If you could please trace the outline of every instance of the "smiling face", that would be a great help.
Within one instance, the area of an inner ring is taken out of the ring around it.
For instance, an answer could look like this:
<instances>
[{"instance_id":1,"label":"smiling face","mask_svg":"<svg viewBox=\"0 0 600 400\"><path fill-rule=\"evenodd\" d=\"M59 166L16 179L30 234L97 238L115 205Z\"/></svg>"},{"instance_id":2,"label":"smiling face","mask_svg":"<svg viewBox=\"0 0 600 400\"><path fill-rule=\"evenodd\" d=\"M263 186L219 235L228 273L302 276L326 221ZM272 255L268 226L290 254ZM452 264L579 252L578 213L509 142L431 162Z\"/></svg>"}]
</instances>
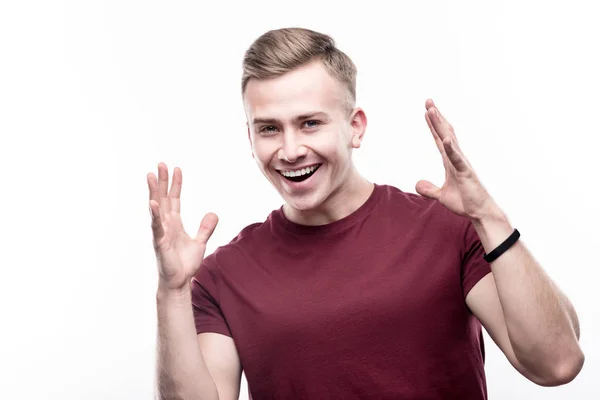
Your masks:
<instances>
[{"instance_id":1,"label":"smiling face","mask_svg":"<svg viewBox=\"0 0 600 400\"><path fill-rule=\"evenodd\" d=\"M359 148L366 126L366 116L360 108L350 111L347 90L329 74L320 61L313 61L280 76L268 79L251 79L245 89L244 102L248 125L248 132L253 154L259 168L280 194L289 207L298 212L327 212L330 207L343 201L345 188L350 188L358 176L351 161L352 148Z\"/></svg>"}]
</instances>

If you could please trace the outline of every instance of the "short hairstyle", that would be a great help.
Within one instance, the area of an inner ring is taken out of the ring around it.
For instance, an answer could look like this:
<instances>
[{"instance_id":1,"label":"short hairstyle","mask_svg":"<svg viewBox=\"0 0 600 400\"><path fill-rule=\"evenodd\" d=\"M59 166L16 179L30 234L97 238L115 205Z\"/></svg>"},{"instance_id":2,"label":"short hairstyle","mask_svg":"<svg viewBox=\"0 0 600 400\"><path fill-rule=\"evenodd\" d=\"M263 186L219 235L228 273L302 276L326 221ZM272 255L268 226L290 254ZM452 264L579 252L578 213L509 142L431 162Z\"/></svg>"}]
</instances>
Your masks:
<instances>
[{"instance_id":1,"label":"short hairstyle","mask_svg":"<svg viewBox=\"0 0 600 400\"><path fill-rule=\"evenodd\" d=\"M328 35L302 28L284 28L266 32L253 42L246 52L243 61L242 92L243 96L250 78L259 80L277 77L314 60L320 60L330 75L343 85L348 93L348 105L351 110L356 102L356 81L357 69L352 60L343 52L336 47L333 39Z\"/></svg>"}]
</instances>

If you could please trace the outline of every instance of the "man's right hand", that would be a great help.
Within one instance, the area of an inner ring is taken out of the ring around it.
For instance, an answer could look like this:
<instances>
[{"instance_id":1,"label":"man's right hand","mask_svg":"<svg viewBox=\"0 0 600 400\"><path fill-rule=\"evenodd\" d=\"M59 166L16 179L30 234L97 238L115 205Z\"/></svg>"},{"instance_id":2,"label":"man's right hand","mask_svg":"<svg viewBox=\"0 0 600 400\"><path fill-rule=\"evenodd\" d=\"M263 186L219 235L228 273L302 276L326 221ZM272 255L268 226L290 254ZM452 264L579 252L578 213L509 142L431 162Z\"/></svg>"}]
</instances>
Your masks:
<instances>
[{"instance_id":1,"label":"man's right hand","mask_svg":"<svg viewBox=\"0 0 600 400\"><path fill-rule=\"evenodd\" d=\"M152 219L153 243L157 260L159 279L159 290L176 291L185 289L203 261L207 242L214 231L219 219L214 213L205 214L195 238L190 237L184 230L180 214L180 197L182 185L182 173L180 168L174 168L173 178L170 190L168 168L163 162L158 164L158 180L155 174L150 172L147 176L150 197L149 206Z\"/></svg>"}]
</instances>

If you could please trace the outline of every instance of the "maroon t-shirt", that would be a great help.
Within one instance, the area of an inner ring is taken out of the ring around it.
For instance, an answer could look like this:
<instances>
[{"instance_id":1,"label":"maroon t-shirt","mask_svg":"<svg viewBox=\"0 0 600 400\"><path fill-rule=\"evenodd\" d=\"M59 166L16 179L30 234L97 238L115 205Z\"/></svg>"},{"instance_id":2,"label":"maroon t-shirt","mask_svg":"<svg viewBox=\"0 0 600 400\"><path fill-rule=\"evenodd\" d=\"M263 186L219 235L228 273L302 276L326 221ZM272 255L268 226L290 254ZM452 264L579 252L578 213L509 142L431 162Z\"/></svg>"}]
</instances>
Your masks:
<instances>
[{"instance_id":1,"label":"maroon t-shirt","mask_svg":"<svg viewBox=\"0 0 600 400\"><path fill-rule=\"evenodd\" d=\"M287 220L281 209L272 212L266 221L248 226L232 241L206 258L192 282L193 306L197 332L216 332L233 337L248 383L252 399L450 399L471 400L487 398L482 330L479 322L466 306L465 295L491 269L483 259L484 250L469 220L452 213L439 202L386 185L376 185L373 193L359 209L344 219L322 226L302 226Z\"/></svg>"}]
</instances>

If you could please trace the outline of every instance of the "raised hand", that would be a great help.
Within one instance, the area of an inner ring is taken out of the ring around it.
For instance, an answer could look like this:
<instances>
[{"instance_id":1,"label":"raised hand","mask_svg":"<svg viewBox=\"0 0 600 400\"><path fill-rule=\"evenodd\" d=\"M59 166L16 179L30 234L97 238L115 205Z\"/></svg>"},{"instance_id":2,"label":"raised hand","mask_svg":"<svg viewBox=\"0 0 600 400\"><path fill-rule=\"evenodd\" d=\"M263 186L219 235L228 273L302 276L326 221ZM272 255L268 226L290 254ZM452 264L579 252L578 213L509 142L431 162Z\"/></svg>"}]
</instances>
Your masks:
<instances>
[{"instance_id":1,"label":"raised hand","mask_svg":"<svg viewBox=\"0 0 600 400\"><path fill-rule=\"evenodd\" d=\"M148 173L147 178L150 197L149 206L152 219L153 242L157 260L159 277L159 288L170 290L179 290L185 288L203 261L207 242L211 236L218 222L218 217L212 213L206 214L202 220L196 236L192 238L184 230L180 214L180 199L182 184L182 171L178 168L174 169L172 182L170 190L168 168L164 163L159 163L158 168L158 181L154 173Z\"/></svg>"},{"instance_id":2,"label":"raised hand","mask_svg":"<svg viewBox=\"0 0 600 400\"><path fill-rule=\"evenodd\" d=\"M481 219L495 210L496 205L491 197L478 178L474 170L459 146L453 128L441 114L432 100L428 99L426 103L426 109L425 118L442 158L445 171L445 181L441 189L429 181L421 180L416 185L416 191L421 195L438 200L454 213L474 219Z\"/></svg>"}]
</instances>

